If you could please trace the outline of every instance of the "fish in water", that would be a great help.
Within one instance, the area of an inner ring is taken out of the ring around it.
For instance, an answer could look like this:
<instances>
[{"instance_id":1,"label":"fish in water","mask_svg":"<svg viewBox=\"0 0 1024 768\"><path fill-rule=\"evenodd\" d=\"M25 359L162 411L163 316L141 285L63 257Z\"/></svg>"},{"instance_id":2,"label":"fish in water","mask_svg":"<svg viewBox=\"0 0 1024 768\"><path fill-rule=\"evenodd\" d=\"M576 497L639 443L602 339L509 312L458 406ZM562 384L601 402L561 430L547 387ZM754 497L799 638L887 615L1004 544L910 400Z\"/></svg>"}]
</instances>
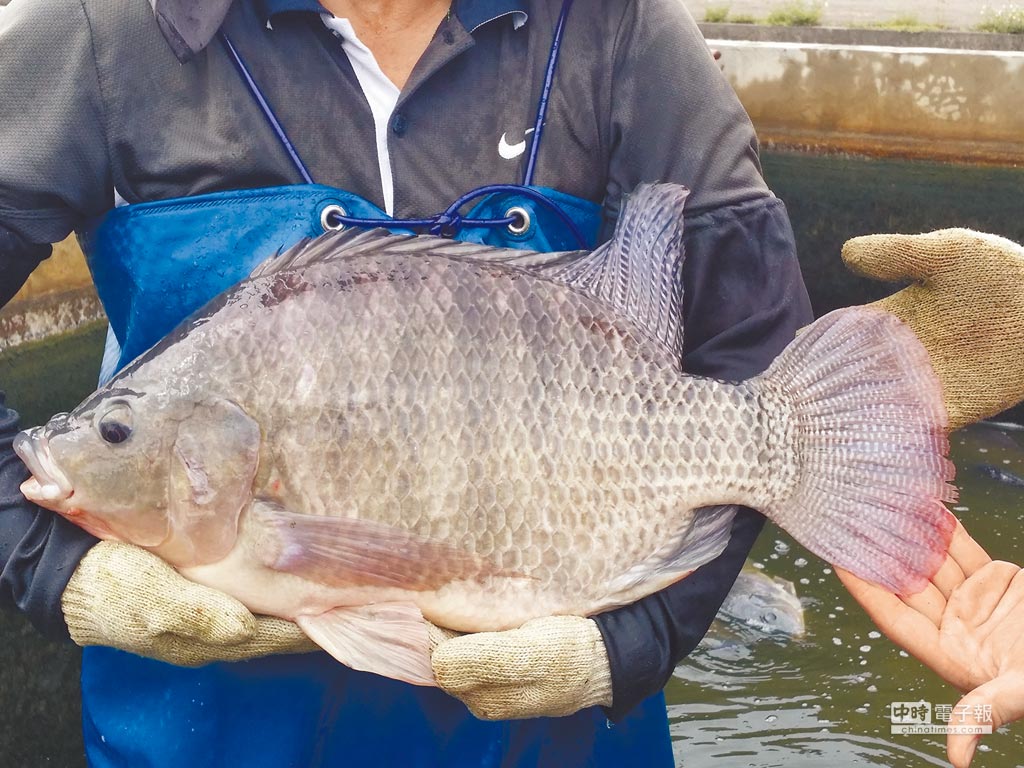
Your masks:
<instances>
[{"instance_id":1,"label":"fish in water","mask_svg":"<svg viewBox=\"0 0 1024 768\"><path fill-rule=\"evenodd\" d=\"M780 577L771 577L759 571L744 571L740 573L718 612L716 619L727 625L752 628L766 635L788 636L794 638L802 637L806 631L803 607L796 593L793 583Z\"/></svg>"},{"instance_id":2,"label":"fish in water","mask_svg":"<svg viewBox=\"0 0 1024 768\"><path fill-rule=\"evenodd\" d=\"M102 538L128 541L160 555L189 578L235 596L255 612L295 620L312 639L347 665L420 684L433 684L426 620L465 632L506 629L546 614L590 615L637 600L678 580L724 551L737 504L758 508L818 556L898 592L921 589L943 560L955 523L941 501L954 498L941 393L921 344L893 315L866 307L840 311L811 324L760 376L740 384L706 380L681 373L683 188L656 184L633 194L610 242L591 253L535 254L377 231L332 233L265 261L242 283L220 295L74 410L18 436L15 448L33 473L23 493Z\"/></svg>"},{"instance_id":3,"label":"fish in water","mask_svg":"<svg viewBox=\"0 0 1024 768\"><path fill-rule=\"evenodd\" d=\"M1024 478L1004 469L987 464L976 465L976 469L979 474L1006 485L1017 488L1024 488Z\"/></svg>"}]
</instances>

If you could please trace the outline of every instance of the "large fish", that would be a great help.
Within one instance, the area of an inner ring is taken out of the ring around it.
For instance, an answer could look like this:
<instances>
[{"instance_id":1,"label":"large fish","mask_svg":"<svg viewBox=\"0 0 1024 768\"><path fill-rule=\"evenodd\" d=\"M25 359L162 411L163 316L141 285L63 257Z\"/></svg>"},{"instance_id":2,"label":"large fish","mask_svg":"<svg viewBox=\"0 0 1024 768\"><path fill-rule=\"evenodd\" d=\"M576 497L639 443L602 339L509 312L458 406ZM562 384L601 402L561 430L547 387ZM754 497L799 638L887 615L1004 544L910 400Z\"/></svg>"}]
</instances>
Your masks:
<instances>
[{"instance_id":1,"label":"large fish","mask_svg":"<svg viewBox=\"0 0 1024 768\"><path fill-rule=\"evenodd\" d=\"M294 620L320 645L349 666L432 685L426 619L460 631L501 630L547 614L589 615L630 602L681 579L725 549L736 504L758 508L819 556L898 592L919 590L943 560L955 523L941 502L953 498L940 388L914 335L891 314L863 307L831 314L808 327L760 377L734 384L686 376L681 370L683 188L652 185L634 194L611 242L591 253L540 255L379 232L330 234L266 261L246 280L218 297L73 411L19 436L15 447L33 474L23 493L104 539L129 541L162 556L189 578L236 596L253 611Z\"/></svg>"}]
</instances>

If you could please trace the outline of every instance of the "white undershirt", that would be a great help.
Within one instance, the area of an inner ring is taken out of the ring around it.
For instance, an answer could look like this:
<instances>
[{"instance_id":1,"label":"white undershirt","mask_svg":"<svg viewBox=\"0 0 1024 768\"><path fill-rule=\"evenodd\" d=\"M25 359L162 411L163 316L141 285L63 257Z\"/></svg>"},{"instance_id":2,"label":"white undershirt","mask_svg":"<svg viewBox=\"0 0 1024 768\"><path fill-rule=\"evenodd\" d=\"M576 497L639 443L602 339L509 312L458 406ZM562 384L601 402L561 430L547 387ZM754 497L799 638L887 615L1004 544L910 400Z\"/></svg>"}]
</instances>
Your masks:
<instances>
[{"instance_id":1,"label":"white undershirt","mask_svg":"<svg viewBox=\"0 0 1024 768\"><path fill-rule=\"evenodd\" d=\"M388 144L388 132L390 120L401 92L381 69L372 52L358 39L349 20L321 13L324 23L341 41L342 48L348 57L370 107L375 126L376 145L380 171L382 194L386 213L393 216L394 190Z\"/></svg>"}]
</instances>

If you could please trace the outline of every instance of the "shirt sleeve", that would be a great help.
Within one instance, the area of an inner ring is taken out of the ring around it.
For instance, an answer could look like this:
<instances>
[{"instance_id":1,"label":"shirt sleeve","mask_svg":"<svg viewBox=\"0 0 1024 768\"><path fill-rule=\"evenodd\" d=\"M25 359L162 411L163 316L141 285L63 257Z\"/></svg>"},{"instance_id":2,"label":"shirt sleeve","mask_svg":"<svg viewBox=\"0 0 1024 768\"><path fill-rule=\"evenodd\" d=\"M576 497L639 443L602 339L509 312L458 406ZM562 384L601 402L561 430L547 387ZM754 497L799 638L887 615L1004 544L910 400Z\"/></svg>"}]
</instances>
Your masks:
<instances>
[{"instance_id":1,"label":"shirt sleeve","mask_svg":"<svg viewBox=\"0 0 1024 768\"><path fill-rule=\"evenodd\" d=\"M11 274L12 262L37 263L41 252L10 245L11 234L27 244L58 243L87 218L109 209L114 198L103 119L102 96L88 19L82 3L71 0L35 0L8 5L0 16L0 232L7 231L6 238L0 234L0 274Z\"/></svg>"},{"instance_id":2,"label":"shirt sleeve","mask_svg":"<svg viewBox=\"0 0 1024 768\"><path fill-rule=\"evenodd\" d=\"M79 0L28 0L5 7L0 15L0 304L7 303L39 262L50 254L49 243L60 241L83 221L111 207L112 193L99 80L93 52L89 21ZM11 447L18 428L18 414L7 408L0 394L0 604L20 608L48 637L68 637L59 600L79 560L97 540L62 518L25 500L18 487L29 474Z\"/></svg>"},{"instance_id":3,"label":"shirt sleeve","mask_svg":"<svg viewBox=\"0 0 1024 768\"><path fill-rule=\"evenodd\" d=\"M642 182L671 181L690 188L684 223L684 370L691 374L726 380L743 380L762 372L802 327L813 319L797 258L794 238L784 205L770 193L761 176L755 134L747 116L714 61L703 38L683 5L673 0L638 0L629 4L616 41L610 133L613 148L608 187L609 228L613 225L621 195ZM724 553L676 584L635 603L595 617L607 650L612 674L613 704L606 714L618 721L643 699L664 687L677 663L696 647L715 617L765 522L755 510L740 509L734 521L729 543Z\"/></svg>"},{"instance_id":4,"label":"shirt sleeve","mask_svg":"<svg viewBox=\"0 0 1024 768\"><path fill-rule=\"evenodd\" d=\"M50 638L67 640L69 636L61 607L61 597L79 561L97 541L94 537L50 511L38 507L24 498L20 491L20 485L30 474L12 448L13 440L18 431L18 413L6 407L4 394L0 391L0 604L16 607L26 613L34 625Z\"/></svg>"}]
</instances>

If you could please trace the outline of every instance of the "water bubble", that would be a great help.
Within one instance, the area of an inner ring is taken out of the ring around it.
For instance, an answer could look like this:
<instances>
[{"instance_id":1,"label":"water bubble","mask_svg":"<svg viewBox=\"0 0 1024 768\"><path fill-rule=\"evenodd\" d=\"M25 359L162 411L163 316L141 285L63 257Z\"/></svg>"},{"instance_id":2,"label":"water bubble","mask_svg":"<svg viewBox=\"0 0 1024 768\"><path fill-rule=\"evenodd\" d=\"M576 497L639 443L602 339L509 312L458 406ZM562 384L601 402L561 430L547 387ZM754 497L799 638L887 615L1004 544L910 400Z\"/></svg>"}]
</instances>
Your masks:
<instances>
[{"instance_id":1,"label":"water bubble","mask_svg":"<svg viewBox=\"0 0 1024 768\"><path fill-rule=\"evenodd\" d=\"M867 691L872 693L876 693L878 689L876 685L872 684L867 687Z\"/></svg>"},{"instance_id":2,"label":"water bubble","mask_svg":"<svg viewBox=\"0 0 1024 768\"><path fill-rule=\"evenodd\" d=\"M861 645L859 648L860 651L864 653L868 652L872 649L870 645Z\"/></svg>"},{"instance_id":3,"label":"water bubble","mask_svg":"<svg viewBox=\"0 0 1024 768\"><path fill-rule=\"evenodd\" d=\"M980 743L977 748L979 752L991 752L991 748L988 744Z\"/></svg>"},{"instance_id":4,"label":"water bubble","mask_svg":"<svg viewBox=\"0 0 1024 768\"><path fill-rule=\"evenodd\" d=\"M840 638L838 637L833 637L832 640L833 644L837 646L842 646L842 642Z\"/></svg>"},{"instance_id":5,"label":"water bubble","mask_svg":"<svg viewBox=\"0 0 1024 768\"><path fill-rule=\"evenodd\" d=\"M834 619L836 618L836 614L834 613L829 613L828 616L829 619Z\"/></svg>"},{"instance_id":6,"label":"water bubble","mask_svg":"<svg viewBox=\"0 0 1024 768\"><path fill-rule=\"evenodd\" d=\"M776 715L770 715L765 718L766 722L770 723L774 722L778 719Z\"/></svg>"},{"instance_id":7,"label":"water bubble","mask_svg":"<svg viewBox=\"0 0 1024 768\"><path fill-rule=\"evenodd\" d=\"M967 506L956 506L952 509L957 512L965 512L969 511L969 507Z\"/></svg>"},{"instance_id":8,"label":"water bubble","mask_svg":"<svg viewBox=\"0 0 1024 768\"><path fill-rule=\"evenodd\" d=\"M784 554L788 553L790 549L789 545L785 542L780 540L776 540L774 548L776 552L780 554Z\"/></svg>"},{"instance_id":9,"label":"water bubble","mask_svg":"<svg viewBox=\"0 0 1024 768\"><path fill-rule=\"evenodd\" d=\"M909 655L906 651L900 650L899 655L904 658L908 658L910 656Z\"/></svg>"},{"instance_id":10,"label":"water bubble","mask_svg":"<svg viewBox=\"0 0 1024 768\"><path fill-rule=\"evenodd\" d=\"M846 609L843 606L839 605L837 605L834 609L840 612L842 612Z\"/></svg>"},{"instance_id":11,"label":"water bubble","mask_svg":"<svg viewBox=\"0 0 1024 768\"><path fill-rule=\"evenodd\" d=\"M867 714L868 710L866 707L859 707L855 709L855 713L856 712L860 714Z\"/></svg>"},{"instance_id":12,"label":"water bubble","mask_svg":"<svg viewBox=\"0 0 1024 768\"><path fill-rule=\"evenodd\" d=\"M832 573L832 569L828 567L825 567L822 572L826 575L828 575Z\"/></svg>"},{"instance_id":13,"label":"water bubble","mask_svg":"<svg viewBox=\"0 0 1024 768\"><path fill-rule=\"evenodd\" d=\"M980 447L978 450L979 453L988 453L988 448Z\"/></svg>"},{"instance_id":14,"label":"water bubble","mask_svg":"<svg viewBox=\"0 0 1024 768\"><path fill-rule=\"evenodd\" d=\"M881 635L878 631L873 630L868 633L868 637L871 639L878 639L882 636Z\"/></svg>"},{"instance_id":15,"label":"water bubble","mask_svg":"<svg viewBox=\"0 0 1024 768\"><path fill-rule=\"evenodd\" d=\"M867 663L867 661L863 659L859 662L860 666L865 666Z\"/></svg>"},{"instance_id":16,"label":"water bubble","mask_svg":"<svg viewBox=\"0 0 1024 768\"><path fill-rule=\"evenodd\" d=\"M774 553L773 553L769 555L769 558L773 560L777 560L779 558L778 554Z\"/></svg>"},{"instance_id":17,"label":"water bubble","mask_svg":"<svg viewBox=\"0 0 1024 768\"><path fill-rule=\"evenodd\" d=\"M803 567L807 565L808 561L802 557L798 557L794 562L794 566L799 567Z\"/></svg>"},{"instance_id":18,"label":"water bubble","mask_svg":"<svg viewBox=\"0 0 1024 768\"><path fill-rule=\"evenodd\" d=\"M799 583L803 585L807 585L811 582L805 577L799 579Z\"/></svg>"},{"instance_id":19,"label":"water bubble","mask_svg":"<svg viewBox=\"0 0 1024 768\"><path fill-rule=\"evenodd\" d=\"M755 562L752 564L755 569L759 569L763 570L765 567L763 563L759 562Z\"/></svg>"}]
</instances>

